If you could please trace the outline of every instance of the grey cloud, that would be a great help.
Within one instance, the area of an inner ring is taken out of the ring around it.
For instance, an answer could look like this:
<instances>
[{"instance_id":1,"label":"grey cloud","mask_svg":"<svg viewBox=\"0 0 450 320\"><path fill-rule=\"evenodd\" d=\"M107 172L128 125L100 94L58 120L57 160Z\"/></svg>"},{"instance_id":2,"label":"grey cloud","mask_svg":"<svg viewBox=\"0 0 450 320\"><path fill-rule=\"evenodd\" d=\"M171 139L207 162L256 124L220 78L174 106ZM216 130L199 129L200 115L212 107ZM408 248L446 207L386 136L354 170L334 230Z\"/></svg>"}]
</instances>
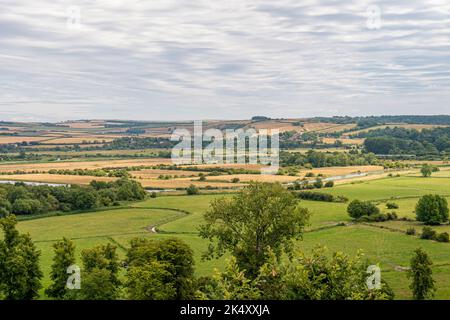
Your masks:
<instances>
[{"instance_id":1,"label":"grey cloud","mask_svg":"<svg viewBox=\"0 0 450 320\"><path fill-rule=\"evenodd\" d=\"M240 118L260 114L278 117L348 114L415 113L448 113L446 102L450 96L450 6L447 1L425 0L401 1L397 0L361 1L280 0L275 2L266 0L194 1L168 0L143 1L107 0L41 1L3 0L0 16L0 118L55 120L83 118L187 119L200 118ZM82 27L76 30L66 28L66 8L74 5L80 6ZM378 4L382 13L381 29L367 29L367 7Z\"/></svg>"}]
</instances>

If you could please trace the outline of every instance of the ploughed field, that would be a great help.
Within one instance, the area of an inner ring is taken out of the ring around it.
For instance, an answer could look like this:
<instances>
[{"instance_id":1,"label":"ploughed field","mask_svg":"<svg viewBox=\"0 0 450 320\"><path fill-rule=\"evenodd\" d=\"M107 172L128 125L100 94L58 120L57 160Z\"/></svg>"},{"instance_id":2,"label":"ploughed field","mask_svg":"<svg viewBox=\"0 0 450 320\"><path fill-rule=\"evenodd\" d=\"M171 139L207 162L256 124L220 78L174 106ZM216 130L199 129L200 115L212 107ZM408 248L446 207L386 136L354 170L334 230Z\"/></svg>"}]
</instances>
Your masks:
<instances>
[{"instance_id":1,"label":"ploughed field","mask_svg":"<svg viewBox=\"0 0 450 320\"><path fill-rule=\"evenodd\" d=\"M194 249L196 261L196 270L199 275L213 274L215 268L219 269L223 268L226 257L219 260L201 261L201 255L208 243L198 236L198 227L202 222L202 216L213 199L221 196L232 197L232 194L222 195L175 196L164 196L153 198L121 208L95 212L58 216L20 221L18 225L21 232L29 232L38 247L42 251L41 264L45 275L44 286L49 286L49 273L53 255L52 244L64 236L74 240L78 255L83 249L107 242L115 244L118 248L119 254L123 257L130 240L134 237L144 237L155 238L176 237L184 240ZM353 224L346 212L347 204L309 201L300 201L301 206L307 207L312 213L311 219L303 240L297 243L298 250L310 250L317 246L325 246L331 251L343 251L354 255L360 248L371 262L381 264L382 276L391 286L396 294L396 298L410 299L409 281L403 268L408 266L414 249L421 247L428 252L434 263L433 269L438 288L436 299L450 299L450 243L440 243L406 235L404 231L413 224L420 233L422 225L414 221L395 221L379 223ZM340 185L322 191L355 199L375 201L384 212L392 212L385 207L386 201L394 201L401 207L396 211L399 217L414 218L414 207L420 196L427 194L439 194L448 196L450 201L450 177L441 174L430 178L422 178L415 175L380 179ZM450 226L439 226L440 231L450 231Z\"/></svg>"}]
</instances>

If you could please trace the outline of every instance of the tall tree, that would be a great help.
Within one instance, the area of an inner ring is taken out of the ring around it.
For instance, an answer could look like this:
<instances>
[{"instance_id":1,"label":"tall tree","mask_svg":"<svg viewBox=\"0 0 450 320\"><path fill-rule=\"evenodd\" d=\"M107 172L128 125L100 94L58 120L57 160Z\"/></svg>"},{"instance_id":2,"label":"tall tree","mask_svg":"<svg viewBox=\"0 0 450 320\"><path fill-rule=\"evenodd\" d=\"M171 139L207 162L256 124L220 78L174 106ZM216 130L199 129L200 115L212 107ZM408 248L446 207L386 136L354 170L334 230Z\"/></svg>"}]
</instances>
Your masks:
<instances>
[{"instance_id":1,"label":"tall tree","mask_svg":"<svg viewBox=\"0 0 450 320\"><path fill-rule=\"evenodd\" d=\"M9 300L30 300L38 297L38 292L41 287L40 281L43 275L39 267L39 263L40 251L38 251L28 234L22 235L16 230L17 221L15 215L8 215L7 217L0 219L0 225L3 231L4 239L0 241L0 295Z\"/></svg>"},{"instance_id":2,"label":"tall tree","mask_svg":"<svg viewBox=\"0 0 450 320\"><path fill-rule=\"evenodd\" d=\"M432 174L432 167L430 165L426 164L424 164L421 169L421 173L423 177L430 177Z\"/></svg>"},{"instance_id":3,"label":"tall tree","mask_svg":"<svg viewBox=\"0 0 450 320\"><path fill-rule=\"evenodd\" d=\"M426 195L420 198L416 206L416 219L429 225L436 225L447 222L449 218L449 210L448 203L445 197L438 195Z\"/></svg>"},{"instance_id":4,"label":"tall tree","mask_svg":"<svg viewBox=\"0 0 450 320\"><path fill-rule=\"evenodd\" d=\"M222 198L213 201L210 208L206 213L204 217L206 223L200 226L200 237L210 240L209 250L205 253L204 258L220 257L226 252L230 252L235 258L240 269L246 271L247 276L254 277L266 260L268 250L271 249L278 258L284 252L288 254L292 253L293 240L302 238L303 230L309 218L309 211L298 206L298 199L290 192L283 188L280 184L258 183L252 183L230 200Z\"/></svg>"},{"instance_id":5,"label":"tall tree","mask_svg":"<svg viewBox=\"0 0 450 320\"><path fill-rule=\"evenodd\" d=\"M119 260L116 251L116 247L108 243L105 245L100 245L90 249L86 249L82 251L83 270L82 287L80 291L81 297L83 299L94 300L109 300L117 298L120 282L118 277L119 267Z\"/></svg>"},{"instance_id":6,"label":"tall tree","mask_svg":"<svg viewBox=\"0 0 450 320\"><path fill-rule=\"evenodd\" d=\"M54 252L53 263L51 269L50 277L52 281L52 284L45 291L47 295L52 298L59 299L63 299L69 291L66 286L68 277L67 271L68 267L75 264L75 246L73 242L66 238L61 239L63 240L57 242L53 244Z\"/></svg>"},{"instance_id":7,"label":"tall tree","mask_svg":"<svg viewBox=\"0 0 450 320\"><path fill-rule=\"evenodd\" d=\"M138 275L137 269L141 271L144 278L150 276L149 265L152 264L160 271L155 271L155 276L158 275L160 284L157 286L163 286L167 295L173 288L173 294L169 299L193 299L194 295L194 264L193 253L189 246L179 239L173 238L157 241L139 238L136 238L131 241L131 246L127 254L127 263L130 268L128 275L128 283L133 284L133 288L127 288L135 291L129 295L135 297L148 295L152 290L146 288L150 282L140 287L136 286L137 281L134 281ZM171 275L165 278L165 274ZM140 293L135 292L140 289Z\"/></svg>"},{"instance_id":8,"label":"tall tree","mask_svg":"<svg viewBox=\"0 0 450 320\"><path fill-rule=\"evenodd\" d=\"M419 300L423 300L434 297L435 287L435 282L432 276L432 271L431 267L433 263L426 252L420 248L415 250L414 255L411 260L410 264L411 268L407 276L412 280L410 287L412 290L414 299Z\"/></svg>"}]
</instances>

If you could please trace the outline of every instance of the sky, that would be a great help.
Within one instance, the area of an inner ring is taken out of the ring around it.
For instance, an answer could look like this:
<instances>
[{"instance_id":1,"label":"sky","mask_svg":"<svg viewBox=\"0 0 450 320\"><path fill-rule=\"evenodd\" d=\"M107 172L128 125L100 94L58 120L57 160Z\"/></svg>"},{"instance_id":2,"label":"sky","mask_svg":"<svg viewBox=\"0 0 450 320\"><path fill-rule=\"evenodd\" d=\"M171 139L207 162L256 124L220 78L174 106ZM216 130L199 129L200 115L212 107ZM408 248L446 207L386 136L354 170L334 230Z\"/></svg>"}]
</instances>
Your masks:
<instances>
[{"instance_id":1,"label":"sky","mask_svg":"<svg viewBox=\"0 0 450 320\"><path fill-rule=\"evenodd\" d=\"M278 118L347 115L413 114L450 114L450 0L323 1L315 0L189 0L0 0L0 120L21 121L56 121L82 119L183 120L204 119L243 119L258 115Z\"/></svg>"}]
</instances>

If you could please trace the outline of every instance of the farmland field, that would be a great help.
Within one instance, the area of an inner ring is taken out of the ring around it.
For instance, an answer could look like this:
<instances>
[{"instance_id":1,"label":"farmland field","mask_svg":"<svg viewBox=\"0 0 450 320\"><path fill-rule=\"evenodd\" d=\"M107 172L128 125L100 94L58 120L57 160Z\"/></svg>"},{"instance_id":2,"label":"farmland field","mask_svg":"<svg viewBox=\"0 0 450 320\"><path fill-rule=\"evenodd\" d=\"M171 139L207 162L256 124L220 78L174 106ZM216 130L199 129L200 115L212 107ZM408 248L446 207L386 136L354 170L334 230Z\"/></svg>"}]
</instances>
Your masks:
<instances>
[{"instance_id":1,"label":"farmland field","mask_svg":"<svg viewBox=\"0 0 450 320\"><path fill-rule=\"evenodd\" d=\"M209 207L211 201L219 197L232 198L232 194L218 195L178 196L163 196L132 204L128 207L103 211L19 221L19 231L29 232L42 253L42 263L45 276L44 285L48 285L52 252L51 243L64 236L74 240L78 253L83 249L101 243L109 242L118 246L122 258L131 238L138 236L158 239L174 237L182 239L193 248L196 261L196 270L198 274L213 274L214 268L223 269L225 259L206 261L199 259L208 244L198 236L198 227L203 221L202 215ZM401 232L410 224L414 224L418 229L422 226L416 222L397 221L369 224L352 224L346 210L346 204L308 201L301 201L300 205L309 209L312 215L303 240L297 243L297 249L309 251L317 246L326 246L330 252L339 250L354 254L361 248L370 262L379 263L382 269L382 274L394 290L398 299L411 299L409 284L405 271L399 271L408 264L414 249L421 247L429 253L435 264L433 268L438 282L437 298L448 298L450 292L450 244L424 240ZM450 195L450 179L438 178L404 177L388 178L358 183L340 185L326 191L336 195L343 195L351 199L376 200L383 212L387 211L384 207L387 200L393 198L400 207L397 211L399 216L413 217L414 205L422 194L435 193ZM450 231L449 226L440 226L442 230ZM152 232L151 227L156 227L157 233Z\"/></svg>"}]
</instances>

